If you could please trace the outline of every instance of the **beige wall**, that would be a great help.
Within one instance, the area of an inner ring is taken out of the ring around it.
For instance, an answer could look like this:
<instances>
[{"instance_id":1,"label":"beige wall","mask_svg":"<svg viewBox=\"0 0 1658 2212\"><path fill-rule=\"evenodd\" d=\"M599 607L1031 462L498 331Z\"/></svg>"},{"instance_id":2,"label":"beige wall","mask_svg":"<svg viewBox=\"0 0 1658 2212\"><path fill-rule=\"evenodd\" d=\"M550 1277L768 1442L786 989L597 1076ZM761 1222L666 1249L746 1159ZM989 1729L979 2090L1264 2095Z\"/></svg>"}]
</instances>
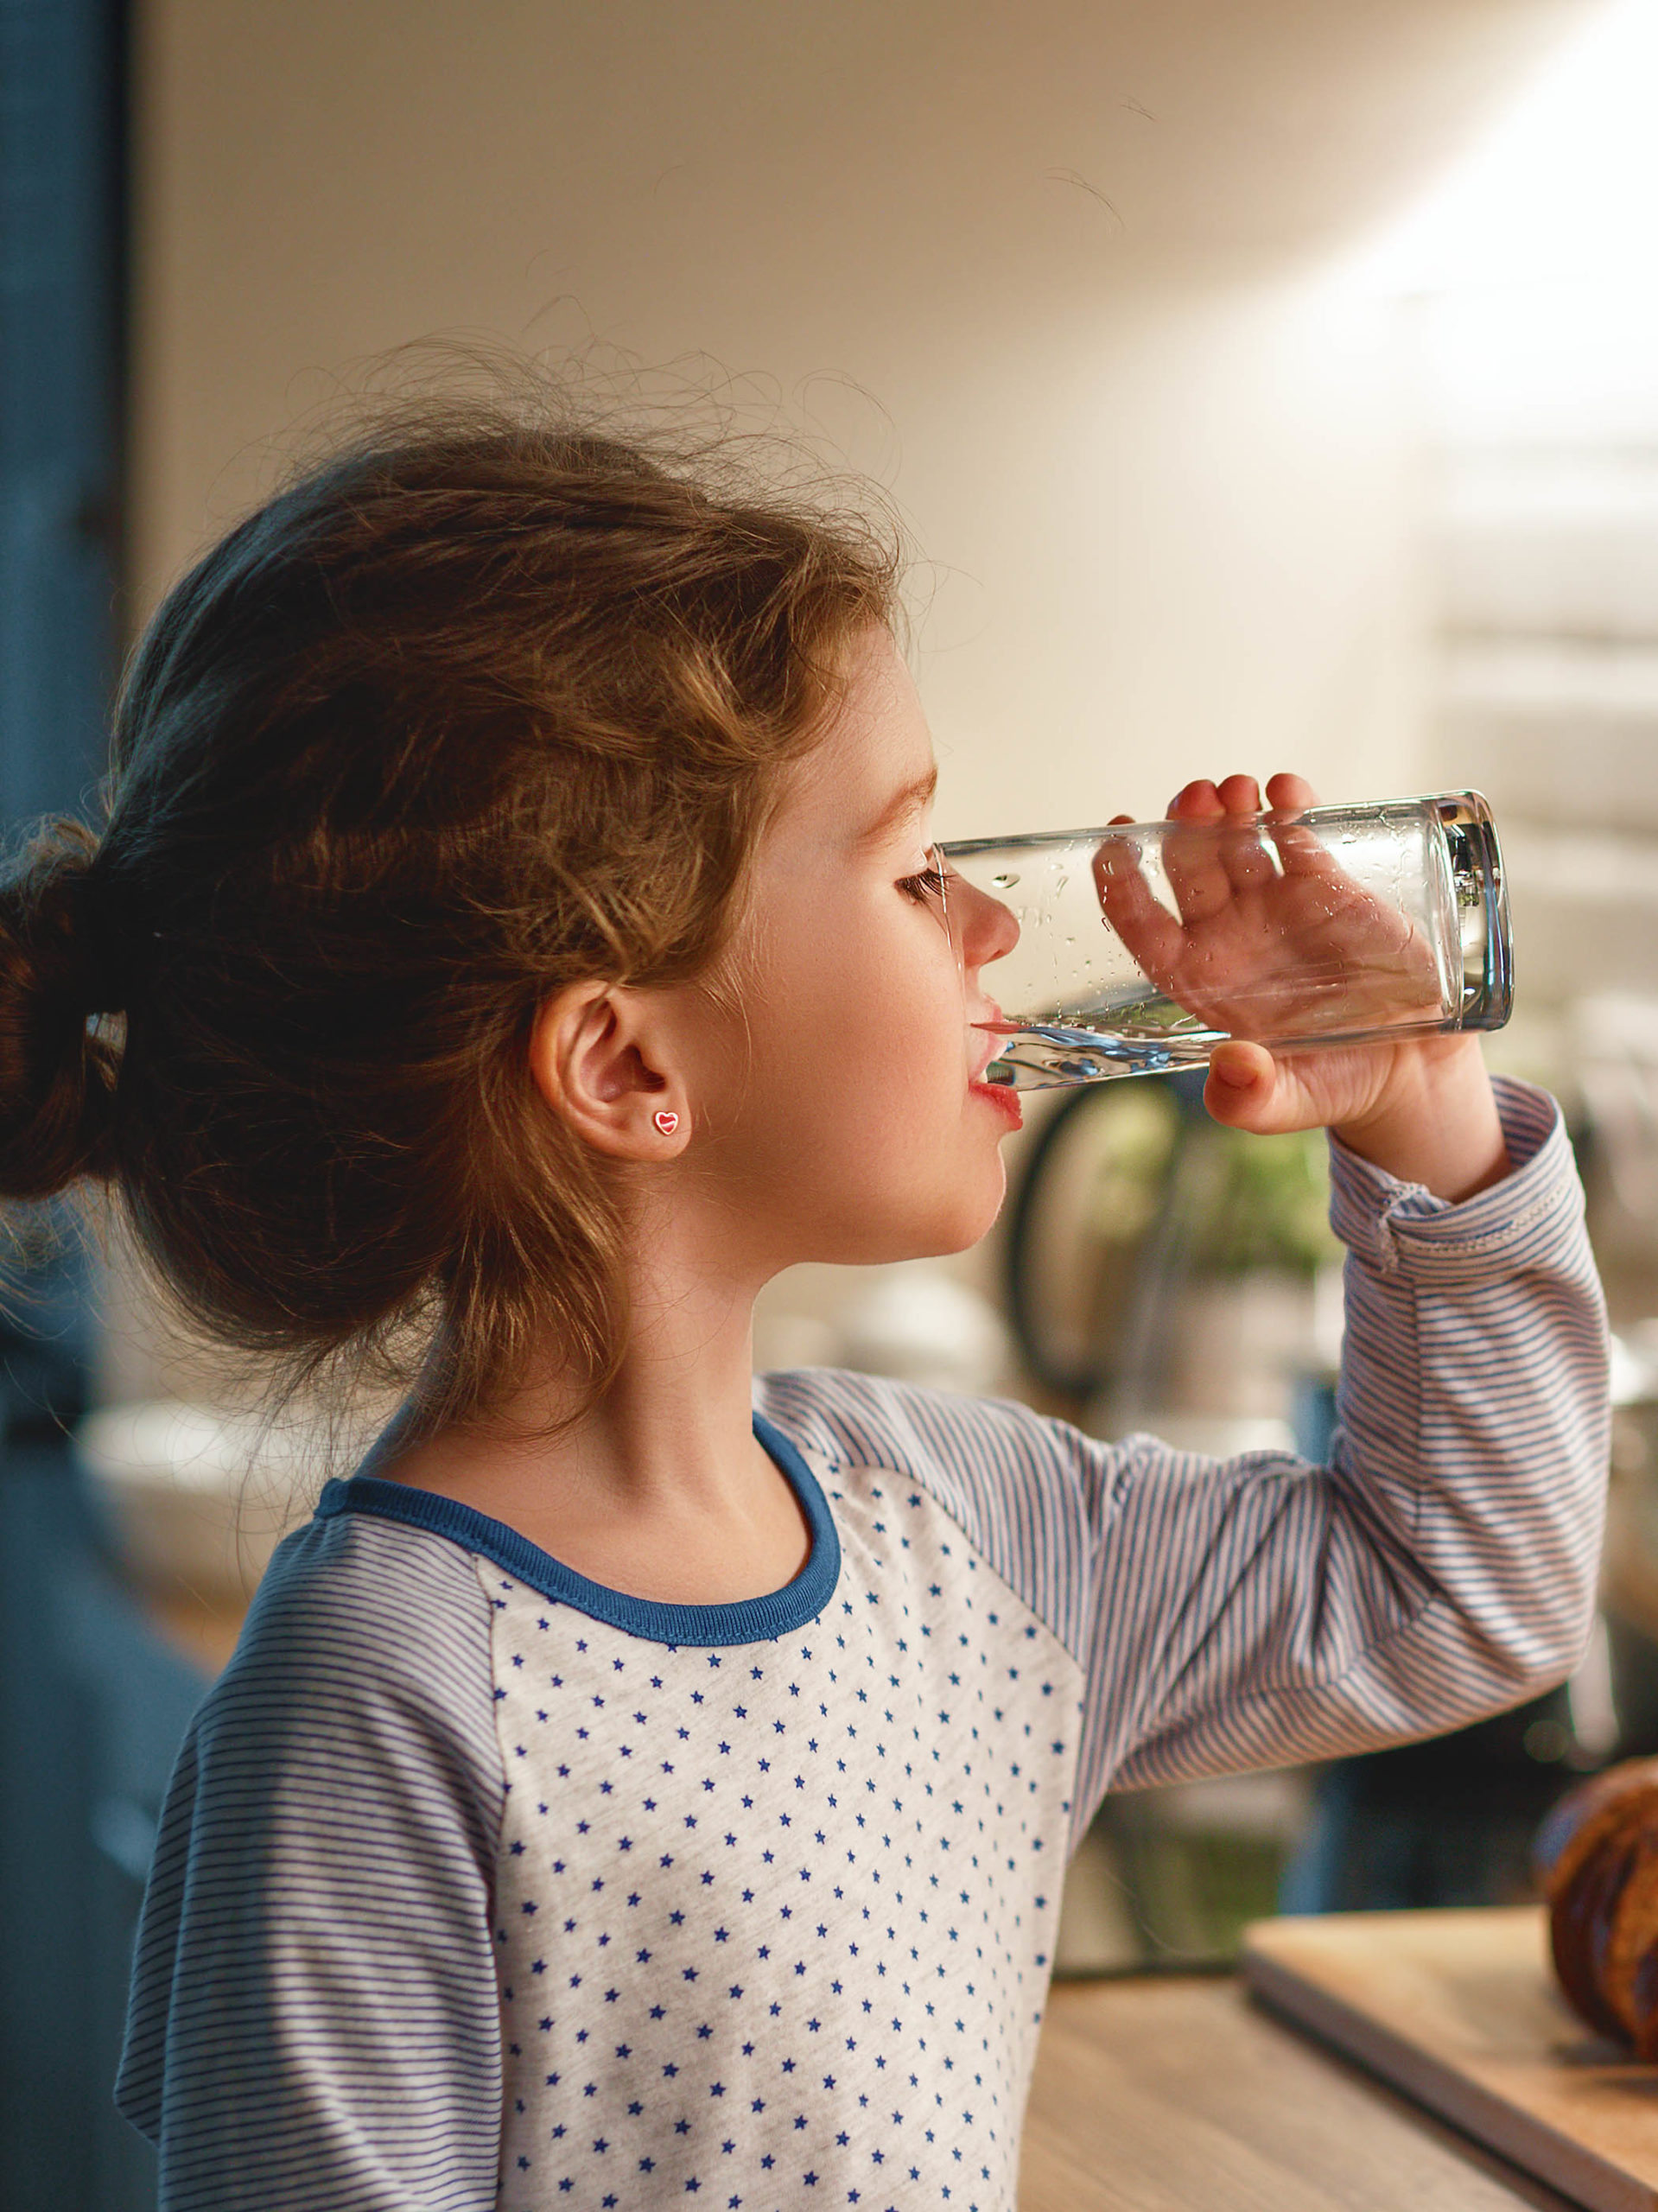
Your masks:
<instances>
[{"instance_id":1,"label":"beige wall","mask_svg":"<svg viewBox=\"0 0 1658 2212\"><path fill-rule=\"evenodd\" d=\"M1217 767L1304 763L1331 794L1374 795L1410 780L1415 736L1415 644L1393 369L1375 311L1334 302L1324 262L1432 169L1549 37L1591 11L1584 0L150 0L141 10L135 529L142 604L269 472L268 441L366 357L422 333L468 331L556 348L593 334L653 365L701 353L703 374L734 373L751 420L774 401L890 482L935 570L916 665L947 769L939 826L949 835L1159 810L1176 780Z\"/></svg>"},{"instance_id":2,"label":"beige wall","mask_svg":"<svg viewBox=\"0 0 1658 2212\"><path fill-rule=\"evenodd\" d=\"M139 7L134 537L141 612L200 542L269 481L274 438L385 348L422 334L473 332L537 348L583 341L708 383L730 374L740 419L760 423L775 409L890 485L930 562L915 664L945 768L937 827L947 836L1155 812L1190 774L1299 765L1331 797L1379 795L1414 781L1422 642L1413 581L1407 426L1383 312L1331 283L1344 246L1426 178L1550 42L1592 11L1585 0L147 0Z\"/></svg>"}]
</instances>

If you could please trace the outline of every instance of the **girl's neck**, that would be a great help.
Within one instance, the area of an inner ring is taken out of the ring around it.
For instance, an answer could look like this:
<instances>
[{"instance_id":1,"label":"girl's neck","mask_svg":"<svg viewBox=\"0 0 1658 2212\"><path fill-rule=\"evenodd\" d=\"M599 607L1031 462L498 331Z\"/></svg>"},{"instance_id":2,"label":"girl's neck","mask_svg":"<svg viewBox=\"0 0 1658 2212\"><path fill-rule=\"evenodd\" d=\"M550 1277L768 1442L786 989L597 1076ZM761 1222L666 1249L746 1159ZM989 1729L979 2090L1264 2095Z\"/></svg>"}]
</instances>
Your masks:
<instances>
[{"instance_id":1,"label":"girl's neck","mask_svg":"<svg viewBox=\"0 0 1658 2212\"><path fill-rule=\"evenodd\" d=\"M752 1433L752 1300L730 1300L719 1312L697 1313L684 1301L635 1333L618 1377L597 1405L549 1438L545 1432L563 1409L556 1383L545 1378L529 1382L489 1426L445 1430L400 1452L393 1443L376 1472L444 1494L502 1522L591 1581L638 1598L687 1605L727 1604L768 1596L797 1578L810 1558L811 1538L804 1506Z\"/></svg>"},{"instance_id":2,"label":"girl's neck","mask_svg":"<svg viewBox=\"0 0 1658 2212\"><path fill-rule=\"evenodd\" d=\"M438 1431L389 1459L387 1472L454 1494L487 1491L505 1501L594 1521L610 1514L632 1522L740 1517L752 1510L758 1488L773 1491L780 1478L752 1435L753 1291L704 1268L665 1266L660 1252L655 1267L638 1270L630 1286L632 1323L626 1352L616 1376L596 1403L570 1420L571 1387L556 1349L533 1364L520 1387L485 1419Z\"/></svg>"}]
</instances>

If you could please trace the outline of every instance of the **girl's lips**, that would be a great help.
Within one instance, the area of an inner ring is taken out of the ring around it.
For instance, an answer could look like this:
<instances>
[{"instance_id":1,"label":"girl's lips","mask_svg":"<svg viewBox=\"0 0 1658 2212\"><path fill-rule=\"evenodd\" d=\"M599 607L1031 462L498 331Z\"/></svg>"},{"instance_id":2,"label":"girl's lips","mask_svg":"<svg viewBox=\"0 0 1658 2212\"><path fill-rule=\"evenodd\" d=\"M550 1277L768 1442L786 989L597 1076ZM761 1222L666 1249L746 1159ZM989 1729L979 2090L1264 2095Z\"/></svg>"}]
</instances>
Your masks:
<instances>
[{"instance_id":1,"label":"girl's lips","mask_svg":"<svg viewBox=\"0 0 1658 2212\"><path fill-rule=\"evenodd\" d=\"M985 1099L1007 1117L1013 1128L1023 1128L1022 1108L1016 1091L1010 1087L992 1085L973 1079L968 1086L971 1092Z\"/></svg>"},{"instance_id":2,"label":"girl's lips","mask_svg":"<svg viewBox=\"0 0 1658 2212\"><path fill-rule=\"evenodd\" d=\"M1003 1041L1001 1036L987 1029L986 1024L992 1022L1000 1023L1004 1020L1000 1008L993 1001L988 1011L972 1025L976 1033L970 1083L976 1084L988 1065L1003 1050Z\"/></svg>"}]
</instances>

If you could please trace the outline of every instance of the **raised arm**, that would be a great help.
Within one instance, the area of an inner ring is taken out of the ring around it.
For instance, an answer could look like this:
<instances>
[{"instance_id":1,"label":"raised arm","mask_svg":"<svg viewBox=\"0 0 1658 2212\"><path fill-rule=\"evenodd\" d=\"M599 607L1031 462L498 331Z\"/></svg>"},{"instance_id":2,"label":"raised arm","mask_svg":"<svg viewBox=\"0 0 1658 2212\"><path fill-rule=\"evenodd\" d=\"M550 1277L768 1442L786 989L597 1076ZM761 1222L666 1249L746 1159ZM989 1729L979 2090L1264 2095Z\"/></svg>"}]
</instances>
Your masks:
<instances>
[{"instance_id":1,"label":"raised arm","mask_svg":"<svg viewBox=\"0 0 1658 2212\"><path fill-rule=\"evenodd\" d=\"M1509 1173L1455 1205L1397 1179L1334 1142L1332 1220L1350 1249L1339 1424L1328 1467L1266 1452L1224 1462L1175 1453L1152 1438L1133 1438L1094 1471L1094 1609L1087 1636L1084 1739L1076 1812L1085 1821L1104 1789L1324 1758L1448 1730L1521 1700L1566 1677L1579 1657L1591 1620L1609 1451L1605 1313L1583 1226L1581 1192L1554 1102L1524 1085L1500 1083L1496 1094Z\"/></svg>"}]
</instances>

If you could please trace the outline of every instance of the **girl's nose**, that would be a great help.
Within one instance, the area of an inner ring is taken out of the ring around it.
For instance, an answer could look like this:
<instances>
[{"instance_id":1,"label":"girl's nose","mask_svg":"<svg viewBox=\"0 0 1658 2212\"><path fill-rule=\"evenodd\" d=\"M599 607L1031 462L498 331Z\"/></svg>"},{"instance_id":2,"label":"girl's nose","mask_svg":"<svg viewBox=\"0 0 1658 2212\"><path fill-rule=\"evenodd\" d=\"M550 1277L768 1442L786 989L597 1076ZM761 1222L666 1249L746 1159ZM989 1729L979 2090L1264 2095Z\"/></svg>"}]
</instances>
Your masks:
<instances>
[{"instance_id":1,"label":"girl's nose","mask_svg":"<svg viewBox=\"0 0 1658 2212\"><path fill-rule=\"evenodd\" d=\"M1016 945L1020 933L1018 920L1006 905L960 879L952 878L947 893L949 911L963 967L975 969L1004 957Z\"/></svg>"}]
</instances>

